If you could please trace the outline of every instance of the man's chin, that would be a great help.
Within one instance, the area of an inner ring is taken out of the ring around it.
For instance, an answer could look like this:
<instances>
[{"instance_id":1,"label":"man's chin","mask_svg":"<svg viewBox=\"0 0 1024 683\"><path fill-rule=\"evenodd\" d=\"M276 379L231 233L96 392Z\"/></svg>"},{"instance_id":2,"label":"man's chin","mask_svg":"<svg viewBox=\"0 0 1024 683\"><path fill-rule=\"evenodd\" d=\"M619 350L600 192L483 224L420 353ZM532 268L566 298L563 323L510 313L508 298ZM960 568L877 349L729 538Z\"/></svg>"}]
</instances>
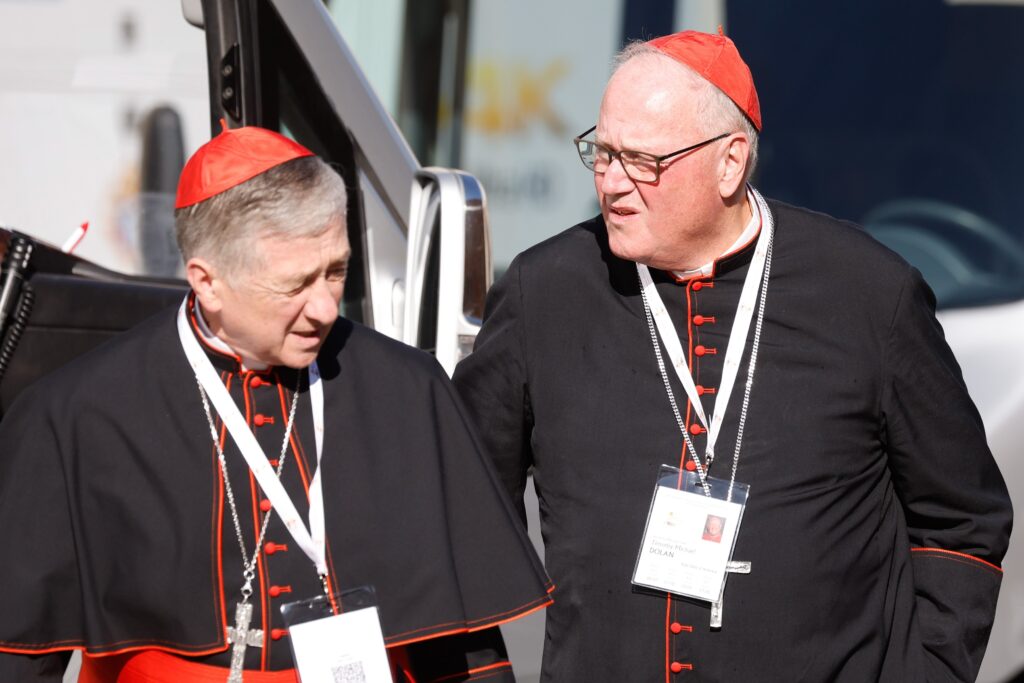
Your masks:
<instances>
[{"instance_id":1,"label":"man's chin","mask_svg":"<svg viewBox=\"0 0 1024 683\"><path fill-rule=\"evenodd\" d=\"M617 257L624 260L631 261L646 262L651 257L644 250L637 248L637 245L626 237L620 230L609 229L609 247L611 252Z\"/></svg>"},{"instance_id":2,"label":"man's chin","mask_svg":"<svg viewBox=\"0 0 1024 683\"><path fill-rule=\"evenodd\" d=\"M319 350L319 344L315 350L304 349L288 351L282 355L280 365L294 369L299 369L306 368L316 360Z\"/></svg>"}]
</instances>

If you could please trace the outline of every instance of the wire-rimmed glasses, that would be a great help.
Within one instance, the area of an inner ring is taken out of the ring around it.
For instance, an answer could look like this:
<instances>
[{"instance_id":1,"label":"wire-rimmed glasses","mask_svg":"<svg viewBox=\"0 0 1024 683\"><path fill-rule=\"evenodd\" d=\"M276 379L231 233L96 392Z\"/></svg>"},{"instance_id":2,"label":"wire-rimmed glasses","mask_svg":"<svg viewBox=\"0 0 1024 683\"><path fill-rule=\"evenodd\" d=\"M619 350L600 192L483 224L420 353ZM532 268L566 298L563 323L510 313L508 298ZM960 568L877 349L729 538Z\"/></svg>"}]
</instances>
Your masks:
<instances>
[{"instance_id":1,"label":"wire-rimmed glasses","mask_svg":"<svg viewBox=\"0 0 1024 683\"><path fill-rule=\"evenodd\" d=\"M573 139L583 165L595 173L605 173L615 158L619 161L628 177L635 182L655 183L659 180L662 162L670 158L701 148L726 137L732 133L724 133L690 146L659 156L631 150L614 151L595 141L584 138L596 129L596 125Z\"/></svg>"}]
</instances>

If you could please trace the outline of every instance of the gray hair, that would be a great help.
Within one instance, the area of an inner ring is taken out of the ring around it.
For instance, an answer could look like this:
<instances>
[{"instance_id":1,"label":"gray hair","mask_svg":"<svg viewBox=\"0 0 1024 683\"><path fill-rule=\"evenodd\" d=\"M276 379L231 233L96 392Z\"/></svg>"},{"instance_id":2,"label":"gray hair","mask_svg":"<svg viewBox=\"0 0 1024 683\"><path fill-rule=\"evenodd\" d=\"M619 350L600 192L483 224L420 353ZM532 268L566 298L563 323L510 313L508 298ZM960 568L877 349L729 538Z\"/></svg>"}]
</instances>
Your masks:
<instances>
[{"instance_id":1,"label":"gray hair","mask_svg":"<svg viewBox=\"0 0 1024 683\"><path fill-rule=\"evenodd\" d=\"M699 75L693 69L665 54L640 39L626 45L615 57L613 63L613 73L633 58L644 55L653 55L670 60L683 68L703 87L697 106L698 127L704 135L713 136L722 133L723 124L731 132L742 132L746 134L750 146L747 163L745 181L750 178L757 164L758 154L759 133L745 113L719 88Z\"/></svg>"},{"instance_id":2,"label":"gray hair","mask_svg":"<svg viewBox=\"0 0 1024 683\"><path fill-rule=\"evenodd\" d=\"M263 236L305 237L321 235L339 215L344 223L348 196L343 179L322 160L314 156L294 159L274 167L238 185L196 204L175 211L177 242L183 258L202 257L223 269L225 277L232 278L251 266L254 240Z\"/></svg>"}]
</instances>

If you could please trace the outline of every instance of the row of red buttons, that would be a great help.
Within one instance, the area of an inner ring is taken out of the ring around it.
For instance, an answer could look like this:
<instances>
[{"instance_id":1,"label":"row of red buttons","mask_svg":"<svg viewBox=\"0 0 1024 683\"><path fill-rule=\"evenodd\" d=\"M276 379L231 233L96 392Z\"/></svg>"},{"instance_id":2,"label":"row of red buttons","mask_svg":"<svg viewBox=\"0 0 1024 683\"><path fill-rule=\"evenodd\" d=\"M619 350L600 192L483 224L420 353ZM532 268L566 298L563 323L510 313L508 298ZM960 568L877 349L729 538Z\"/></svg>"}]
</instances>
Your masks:
<instances>
[{"instance_id":1,"label":"row of red buttons","mask_svg":"<svg viewBox=\"0 0 1024 683\"><path fill-rule=\"evenodd\" d=\"M698 345L693 348L694 354L699 357L707 355L717 355L717 348ZM693 324L697 326L716 323L716 318L711 316L698 315L692 317ZM713 288L714 284L710 281L694 281L691 285L692 291L699 291L704 287ZM689 432L695 436L706 433L706 429L696 422L688 427ZM697 396L716 393L715 388L696 385ZM680 624L674 622L670 627L673 633L677 634L684 630L692 631L692 627L684 627ZM684 668L692 669L692 665L684 665L677 662L672 664L672 670L677 673ZM694 471L697 465L691 460L687 460L684 466L687 471Z\"/></svg>"},{"instance_id":2,"label":"row of red buttons","mask_svg":"<svg viewBox=\"0 0 1024 683\"><path fill-rule=\"evenodd\" d=\"M253 421L256 426L262 426L265 424L275 424L275 417L261 414L256 414ZM262 386L271 386L274 384L258 376L254 376L250 382L250 388L258 388Z\"/></svg>"},{"instance_id":3,"label":"row of red buttons","mask_svg":"<svg viewBox=\"0 0 1024 683\"><path fill-rule=\"evenodd\" d=\"M268 542L264 544L264 551L266 555L273 555L278 552L286 552L288 549L287 545ZM291 586L272 585L268 591L271 597L276 598L283 594L292 592ZM249 383L250 388L258 388L262 386L273 386L273 383L258 376L254 376ZM273 424L275 420L272 416L257 414L253 421L256 426L262 426L266 424ZM272 640L277 641L288 635L287 629L272 629L270 633ZM272 508L272 503L267 499L262 499L259 505L261 511L267 514ZM275 458L269 461L271 466L277 467L279 461Z\"/></svg>"},{"instance_id":4,"label":"row of red buttons","mask_svg":"<svg viewBox=\"0 0 1024 683\"><path fill-rule=\"evenodd\" d=\"M683 632L692 632L694 628L690 625L685 625L678 622L673 622L669 627L670 633L677 635ZM681 663L677 661L670 664L670 670L674 673L679 673L684 670L693 670L693 665L688 663ZM693 463L689 462L686 464L689 465Z\"/></svg>"},{"instance_id":5,"label":"row of red buttons","mask_svg":"<svg viewBox=\"0 0 1024 683\"><path fill-rule=\"evenodd\" d=\"M276 544L272 542L267 542L264 546L264 552L268 555L272 555L278 552L286 552L288 548L283 544ZM268 591L271 597L276 598L285 593L292 593L291 586L286 586L272 585ZM271 629L271 638L276 641L289 634L287 629ZM268 504L269 501L262 501Z\"/></svg>"}]
</instances>

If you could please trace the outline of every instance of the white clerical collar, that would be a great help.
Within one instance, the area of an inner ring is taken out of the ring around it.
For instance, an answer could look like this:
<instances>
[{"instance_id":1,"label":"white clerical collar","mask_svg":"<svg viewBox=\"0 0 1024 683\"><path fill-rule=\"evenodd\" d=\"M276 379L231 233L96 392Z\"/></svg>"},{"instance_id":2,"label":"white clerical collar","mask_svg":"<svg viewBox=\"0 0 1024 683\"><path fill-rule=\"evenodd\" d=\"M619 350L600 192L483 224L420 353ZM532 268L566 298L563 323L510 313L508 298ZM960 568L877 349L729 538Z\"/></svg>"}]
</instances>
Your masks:
<instances>
[{"instance_id":1,"label":"white clerical collar","mask_svg":"<svg viewBox=\"0 0 1024 683\"><path fill-rule=\"evenodd\" d=\"M673 271L674 276L680 280L686 280L696 277L708 277L713 274L715 262L736 252L751 242L758 233L761 223L759 208L748 186L746 192L748 204L751 208L752 216L742 232L732 245L725 250L718 258L705 264L699 268L681 271Z\"/></svg>"},{"instance_id":2,"label":"white clerical collar","mask_svg":"<svg viewBox=\"0 0 1024 683\"><path fill-rule=\"evenodd\" d=\"M242 371L250 370L260 372L267 369L270 365L247 358L237 353L211 331L204 317L200 307L198 297L196 297L194 304L194 310L197 326L200 334L205 342L211 347L228 355L235 356L241 359Z\"/></svg>"}]
</instances>

